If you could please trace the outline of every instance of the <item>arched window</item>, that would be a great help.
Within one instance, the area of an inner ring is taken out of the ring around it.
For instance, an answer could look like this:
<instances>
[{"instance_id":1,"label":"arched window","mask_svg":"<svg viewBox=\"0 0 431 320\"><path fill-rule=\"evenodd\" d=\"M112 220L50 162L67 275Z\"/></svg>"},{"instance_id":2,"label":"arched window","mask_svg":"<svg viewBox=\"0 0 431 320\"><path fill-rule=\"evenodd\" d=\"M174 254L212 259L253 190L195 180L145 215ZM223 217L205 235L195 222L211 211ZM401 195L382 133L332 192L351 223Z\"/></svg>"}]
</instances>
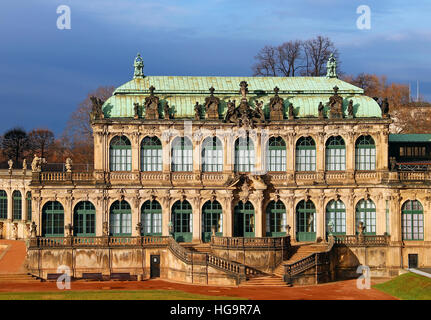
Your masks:
<instances>
[{"instance_id":1,"label":"arched window","mask_svg":"<svg viewBox=\"0 0 431 320\"><path fill-rule=\"evenodd\" d=\"M355 149L355 164L356 170L375 170L376 164L376 150L374 141L371 136L367 135L368 136L361 136L356 140Z\"/></svg>"},{"instance_id":2,"label":"arched window","mask_svg":"<svg viewBox=\"0 0 431 320\"><path fill-rule=\"evenodd\" d=\"M339 200L338 201L332 200L327 204L326 209L326 230L328 235L332 227L332 234L337 235L342 235L346 234L346 213L345 206L343 202Z\"/></svg>"},{"instance_id":3,"label":"arched window","mask_svg":"<svg viewBox=\"0 0 431 320\"><path fill-rule=\"evenodd\" d=\"M221 141L216 137L208 137L203 141L202 150L202 172L219 172L223 171L223 149Z\"/></svg>"},{"instance_id":4,"label":"arched window","mask_svg":"<svg viewBox=\"0 0 431 320\"><path fill-rule=\"evenodd\" d=\"M31 193L29 190L26 194L27 208L27 220L30 221L32 220L32 206Z\"/></svg>"},{"instance_id":5,"label":"arched window","mask_svg":"<svg viewBox=\"0 0 431 320\"><path fill-rule=\"evenodd\" d=\"M296 171L316 171L316 148L315 141L310 137L301 137L296 144Z\"/></svg>"},{"instance_id":6,"label":"arched window","mask_svg":"<svg viewBox=\"0 0 431 320\"><path fill-rule=\"evenodd\" d=\"M193 171L193 147L192 143L189 138L185 137L178 137L173 140L172 146L172 171L176 172L183 171Z\"/></svg>"},{"instance_id":7,"label":"arched window","mask_svg":"<svg viewBox=\"0 0 431 320\"><path fill-rule=\"evenodd\" d=\"M111 206L110 211L110 236L131 236L132 230L132 221L131 208L128 202L124 201L120 201L116 200Z\"/></svg>"},{"instance_id":8,"label":"arched window","mask_svg":"<svg viewBox=\"0 0 431 320\"><path fill-rule=\"evenodd\" d=\"M267 155L266 159L267 165L267 170L271 172L286 171L286 144L284 140L280 137L272 137L268 140L267 147Z\"/></svg>"},{"instance_id":9,"label":"arched window","mask_svg":"<svg viewBox=\"0 0 431 320\"><path fill-rule=\"evenodd\" d=\"M88 201L81 201L75 206L74 211L74 224L73 222L74 230L74 236L96 236L95 225L96 214L94 205Z\"/></svg>"},{"instance_id":10,"label":"arched window","mask_svg":"<svg viewBox=\"0 0 431 320\"><path fill-rule=\"evenodd\" d=\"M13 220L21 220L22 218L22 196L20 191L16 190L14 190L12 195L13 199Z\"/></svg>"},{"instance_id":11,"label":"arched window","mask_svg":"<svg viewBox=\"0 0 431 320\"><path fill-rule=\"evenodd\" d=\"M272 237L280 237L286 235L286 228L287 224L286 209L284 203L281 201L272 201L267 205L266 212L266 235Z\"/></svg>"},{"instance_id":12,"label":"arched window","mask_svg":"<svg viewBox=\"0 0 431 320\"><path fill-rule=\"evenodd\" d=\"M335 136L329 138L326 143L326 171L341 171L345 170L345 142L341 136Z\"/></svg>"},{"instance_id":13,"label":"arched window","mask_svg":"<svg viewBox=\"0 0 431 320\"><path fill-rule=\"evenodd\" d=\"M156 137L145 137L141 143L141 171L162 171L162 145L160 140Z\"/></svg>"},{"instance_id":14,"label":"arched window","mask_svg":"<svg viewBox=\"0 0 431 320\"><path fill-rule=\"evenodd\" d=\"M3 190L0 190L0 219L7 219L8 201L7 197L7 193Z\"/></svg>"},{"instance_id":15,"label":"arched window","mask_svg":"<svg viewBox=\"0 0 431 320\"><path fill-rule=\"evenodd\" d=\"M42 211L42 236L47 237L64 237L64 209L61 203L57 201L49 201L43 206Z\"/></svg>"},{"instance_id":16,"label":"arched window","mask_svg":"<svg viewBox=\"0 0 431 320\"><path fill-rule=\"evenodd\" d=\"M368 200L362 199L357 203L356 208L356 231L358 234L358 226L361 221L365 227L364 234L369 235L376 235L376 208L374 203L372 200Z\"/></svg>"},{"instance_id":17,"label":"arched window","mask_svg":"<svg viewBox=\"0 0 431 320\"><path fill-rule=\"evenodd\" d=\"M423 208L420 202L416 200L408 200L403 204L402 209L402 236L403 240L424 240L424 227Z\"/></svg>"},{"instance_id":18,"label":"arched window","mask_svg":"<svg viewBox=\"0 0 431 320\"><path fill-rule=\"evenodd\" d=\"M254 171L255 157L254 145L252 140L248 137L245 138L241 137L236 140L235 145L235 161L234 166L235 172L250 172Z\"/></svg>"},{"instance_id":19,"label":"arched window","mask_svg":"<svg viewBox=\"0 0 431 320\"><path fill-rule=\"evenodd\" d=\"M234 207L234 237L246 237L251 238L255 236L255 212L253 204L249 201L245 202L241 201Z\"/></svg>"},{"instance_id":20,"label":"arched window","mask_svg":"<svg viewBox=\"0 0 431 320\"><path fill-rule=\"evenodd\" d=\"M296 209L296 222L297 228L296 237L297 241L316 241L316 216L315 218L316 211L314 203L312 201L308 201L302 200L297 204Z\"/></svg>"},{"instance_id":21,"label":"arched window","mask_svg":"<svg viewBox=\"0 0 431 320\"><path fill-rule=\"evenodd\" d=\"M184 200L185 201L179 201L175 202L172 208L172 215L171 219L173 226L173 231L175 240L179 242L191 242L192 238L192 207L188 201Z\"/></svg>"},{"instance_id":22,"label":"arched window","mask_svg":"<svg viewBox=\"0 0 431 320\"><path fill-rule=\"evenodd\" d=\"M116 136L111 140L110 147L110 171L131 171L132 156L131 153L131 144L129 139L125 136Z\"/></svg>"},{"instance_id":23,"label":"arched window","mask_svg":"<svg viewBox=\"0 0 431 320\"><path fill-rule=\"evenodd\" d=\"M151 235L154 236L158 236L162 235L162 208L159 202L154 200L155 201L148 200L142 205L141 210L141 214L142 234L147 236Z\"/></svg>"},{"instance_id":24,"label":"arched window","mask_svg":"<svg viewBox=\"0 0 431 320\"><path fill-rule=\"evenodd\" d=\"M216 236L222 236L222 223L223 225L222 216L222 208L221 204L217 201L208 201L203 205L202 212L202 221L203 223L202 238L204 242L208 242L211 240L212 232L212 228L215 226Z\"/></svg>"}]
</instances>

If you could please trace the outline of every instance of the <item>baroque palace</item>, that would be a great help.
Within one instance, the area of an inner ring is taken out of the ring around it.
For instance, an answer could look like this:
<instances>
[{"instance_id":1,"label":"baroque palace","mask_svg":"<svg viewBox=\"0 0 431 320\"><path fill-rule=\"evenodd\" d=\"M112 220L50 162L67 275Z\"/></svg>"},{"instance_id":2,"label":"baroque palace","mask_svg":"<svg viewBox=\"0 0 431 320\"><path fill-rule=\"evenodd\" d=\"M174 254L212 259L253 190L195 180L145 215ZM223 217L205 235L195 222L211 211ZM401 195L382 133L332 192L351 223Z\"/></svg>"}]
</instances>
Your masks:
<instances>
[{"instance_id":1,"label":"baroque palace","mask_svg":"<svg viewBox=\"0 0 431 320\"><path fill-rule=\"evenodd\" d=\"M331 56L327 64L327 77L227 77L145 76L143 61L139 54L134 63L134 78L118 88L106 102L94 97L91 119L94 136L94 170L90 172L75 170L69 158L63 171L44 171L43 161L35 155L31 170L10 168L0 174L0 210L2 233L5 238L28 238L28 271L43 279L52 279L59 275L59 266L68 267L73 278L102 279L144 279L155 277L192 283L233 285L290 283L294 284L315 283L356 276L357 266L364 265L374 276L395 276L407 267L431 267L431 178L427 163L431 150L431 135L389 135L390 118L388 101L365 96L363 90L337 78L335 59Z\"/></svg>"}]
</instances>

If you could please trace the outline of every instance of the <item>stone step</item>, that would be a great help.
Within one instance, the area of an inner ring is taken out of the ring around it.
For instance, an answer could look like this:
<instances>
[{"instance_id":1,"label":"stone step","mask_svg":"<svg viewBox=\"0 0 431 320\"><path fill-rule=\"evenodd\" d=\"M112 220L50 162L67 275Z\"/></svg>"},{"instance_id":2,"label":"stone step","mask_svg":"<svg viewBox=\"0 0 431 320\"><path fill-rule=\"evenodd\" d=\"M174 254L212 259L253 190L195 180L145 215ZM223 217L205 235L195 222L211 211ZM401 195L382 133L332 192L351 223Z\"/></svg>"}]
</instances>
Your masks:
<instances>
[{"instance_id":1,"label":"stone step","mask_svg":"<svg viewBox=\"0 0 431 320\"><path fill-rule=\"evenodd\" d=\"M264 276L262 277L258 276L260 277L255 277L245 282L240 284L240 286L262 286L281 287L285 287L289 286L285 283L281 277L271 276Z\"/></svg>"}]
</instances>

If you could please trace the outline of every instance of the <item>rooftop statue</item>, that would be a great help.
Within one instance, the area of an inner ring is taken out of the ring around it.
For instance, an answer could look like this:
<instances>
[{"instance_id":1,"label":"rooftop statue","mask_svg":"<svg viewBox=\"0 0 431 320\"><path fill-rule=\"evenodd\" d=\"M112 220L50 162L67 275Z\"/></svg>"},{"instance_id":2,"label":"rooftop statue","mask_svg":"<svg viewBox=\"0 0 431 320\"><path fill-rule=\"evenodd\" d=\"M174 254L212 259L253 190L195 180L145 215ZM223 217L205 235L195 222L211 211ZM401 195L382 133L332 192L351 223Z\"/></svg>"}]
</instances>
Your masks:
<instances>
[{"instance_id":1,"label":"rooftop statue","mask_svg":"<svg viewBox=\"0 0 431 320\"><path fill-rule=\"evenodd\" d=\"M144 65L143 60L139 52L137 55L137 56L134 61L134 79L137 78L142 78L144 77L143 70Z\"/></svg>"},{"instance_id":2,"label":"rooftop statue","mask_svg":"<svg viewBox=\"0 0 431 320\"><path fill-rule=\"evenodd\" d=\"M280 88L276 87L274 89L275 95L274 97L270 99L269 107L270 109L270 120L283 120L284 116L284 106L283 108L284 100L280 97L278 95L279 89Z\"/></svg>"},{"instance_id":3,"label":"rooftop statue","mask_svg":"<svg viewBox=\"0 0 431 320\"><path fill-rule=\"evenodd\" d=\"M320 102L318 106L318 111L319 119L323 119L324 117L324 106L322 102Z\"/></svg>"},{"instance_id":4,"label":"rooftop statue","mask_svg":"<svg viewBox=\"0 0 431 320\"><path fill-rule=\"evenodd\" d=\"M155 87L154 86L150 86L149 91L150 89L150 96L146 97L145 100L145 119L154 120L159 119L159 112L158 108L159 102L159 98L156 96L154 94Z\"/></svg>"},{"instance_id":5,"label":"rooftop statue","mask_svg":"<svg viewBox=\"0 0 431 320\"><path fill-rule=\"evenodd\" d=\"M347 111L348 109L348 116L349 118L353 118L354 117L354 113L353 100L350 100L348 106Z\"/></svg>"},{"instance_id":6,"label":"rooftop statue","mask_svg":"<svg viewBox=\"0 0 431 320\"><path fill-rule=\"evenodd\" d=\"M198 101L197 101L194 108L195 116L195 120L200 120L201 110L201 108Z\"/></svg>"},{"instance_id":7,"label":"rooftop statue","mask_svg":"<svg viewBox=\"0 0 431 320\"><path fill-rule=\"evenodd\" d=\"M214 96L214 91L216 90L213 87L209 88L210 93L210 97L205 98L205 117L206 119L215 120L219 119L219 112L218 110L220 102L220 99Z\"/></svg>"},{"instance_id":8,"label":"rooftop statue","mask_svg":"<svg viewBox=\"0 0 431 320\"><path fill-rule=\"evenodd\" d=\"M382 117L387 118L389 117L389 105L388 98L384 98L384 99L381 104L380 106L381 108L382 113Z\"/></svg>"},{"instance_id":9,"label":"rooftop statue","mask_svg":"<svg viewBox=\"0 0 431 320\"><path fill-rule=\"evenodd\" d=\"M92 103L92 110L90 114L90 118L93 120L103 119L104 117L103 110L102 112L102 107L104 103L104 101L99 98L95 96L91 96L90 99Z\"/></svg>"},{"instance_id":10,"label":"rooftop statue","mask_svg":"<svg viewBox=\"0 0 431 320\"><path fill-rule=\"evenodd\" d=\"M326 77L329 78L337 78L336 67L337 69L337 63L335 58L332 52L328 60L327 65L327 73Z\"/></svg>"},{"instance_id":11,"label":"rooftop statue","mask_svg":"<svg viewBox=\"0 0 431 320\"><path fill-rule=\"evenodd\" d=\"M343 99L338 93L339 88L336 85L333 89L334 91L334 95L329 98L330 112L330 118L343 118Z\"/></svg>"},{"instance_id":12,"label":"rooftop statue","mask_svg":"<svg viewBox=\"0 0 431 320\"><path fill-rule=\"evenodd\" d=\"M134 108L134 118L137 119L139 118L139 110L140 106L139 103L135 102L134 104L133 102Z\"/></svg>"},{"instance_id":13,"label":"rooftop statue","mask_svg":"<svg viewBox=\"0 0 431 320\"><path fill-rule=\"evenodd\" d=\"M166 102L163 108L164 110L164 119L170 119L170 114L169 105L167 101Z\"/></svg>"}]
</instances>

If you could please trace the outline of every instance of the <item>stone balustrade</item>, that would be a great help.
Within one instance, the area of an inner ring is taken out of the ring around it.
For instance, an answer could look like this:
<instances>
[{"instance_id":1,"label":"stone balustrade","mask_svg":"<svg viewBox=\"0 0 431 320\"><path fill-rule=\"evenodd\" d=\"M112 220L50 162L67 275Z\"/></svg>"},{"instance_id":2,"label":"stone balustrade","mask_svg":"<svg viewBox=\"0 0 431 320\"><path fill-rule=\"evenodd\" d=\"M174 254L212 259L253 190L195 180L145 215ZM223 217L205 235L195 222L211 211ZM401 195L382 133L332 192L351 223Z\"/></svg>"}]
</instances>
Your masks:
<instances>
[{"instance_id":1,"label":"stone balustrade","mask_svg":"<svg viewBox=\"0 0 431 320\"><path fill-rule=\"evenodd\" d=\"M353 246L385 246L389 244L390 238L389 236L381 235L335 235L334 240L336 245Z\"/></svg>"}]
</instances>

